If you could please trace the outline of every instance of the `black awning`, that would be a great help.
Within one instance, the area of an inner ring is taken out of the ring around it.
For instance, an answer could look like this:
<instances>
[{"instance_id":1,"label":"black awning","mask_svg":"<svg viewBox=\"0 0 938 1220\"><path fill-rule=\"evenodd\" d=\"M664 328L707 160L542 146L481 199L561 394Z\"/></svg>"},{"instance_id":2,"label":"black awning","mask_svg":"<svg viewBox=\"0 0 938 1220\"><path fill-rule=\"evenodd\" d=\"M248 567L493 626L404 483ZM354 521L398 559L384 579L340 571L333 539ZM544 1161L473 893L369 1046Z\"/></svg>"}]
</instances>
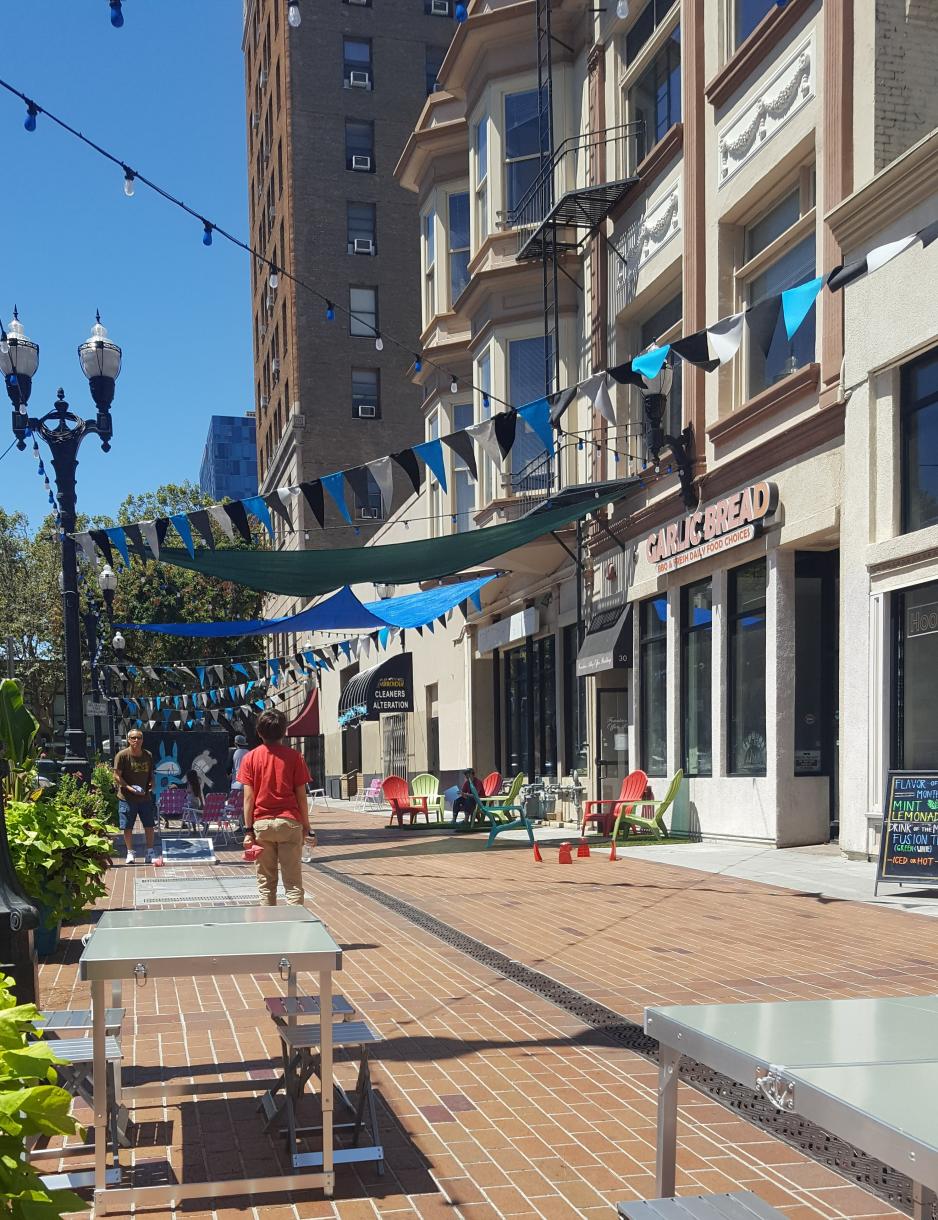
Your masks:
<instances>
[{"instance_id":1,"label":"black awning","mask_svg":"<svg viewBox=\"0 0 938 1220\"><path fill-rule=\"evenodd\" d=\"M584 677L608 670L628 668L631 664L632 642L631 603L618 602L597 609L591 619L582 645L577 655L576 666L577 677Z\"/></svg>"},{"instance_id":2,"label":"black awning","mask_svg":"<svg viewBox=\"0 0 938 1220\"><path fill-rule=\"evenodd\" d=\"M400 653L354 677L340 695L338 709L339 715L358 709L358 719L374 720L384 713L413 711L413 666L411 653Z\"/></svg>"}]
</instances>

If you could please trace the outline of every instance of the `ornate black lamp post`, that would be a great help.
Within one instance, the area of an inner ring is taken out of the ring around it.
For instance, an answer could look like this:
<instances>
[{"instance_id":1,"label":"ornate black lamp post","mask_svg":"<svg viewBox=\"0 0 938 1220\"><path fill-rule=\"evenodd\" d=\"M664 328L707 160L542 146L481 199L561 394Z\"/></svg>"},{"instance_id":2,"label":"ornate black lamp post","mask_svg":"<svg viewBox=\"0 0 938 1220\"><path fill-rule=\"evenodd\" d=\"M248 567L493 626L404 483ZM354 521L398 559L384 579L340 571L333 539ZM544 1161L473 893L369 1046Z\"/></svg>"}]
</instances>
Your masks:
<instances>
[{"instance_id":1,"label":"ornate black lamp post","mask_svg":"<svg viewBox=\"0 0 938 1220\"><path fill-rule=\"evenodd\" d=\"M52 410L38 419L28 414L28 402L39 359L39 346L27 338L15 310L7 334L0 333L0 371L4 374L7 392L13 406L12 427L18 448L24 450L28 433L42 438L49 445L55 477L61 528L63 618L65 635L66 729L65 769L87 771L86 744L82 698L80 628L76 545L71 535L76 527L76 472L79 446L87 434L99 436L104 452L109 451L112 428L110 410L121 365L121 349L108 340L99 315L90 337L77 351L97 411L95 419L81 419L73 413L60 388Z\"/></svg>"},{"instance_id":2,"label":"ornate black lamp post","mask_svg":"<svg viewBox=\"0 0 938 1220\"><path fill-rule=\"evenodd\" d=\"M646 379L647 389L642 395L646 422L645 437L647 450L655 465L655 471L659 472L661 450L668 445L680 480L683 501L689 509L697 508L697 497L693 484L692 456L693 440L693 429L689 426L684 427L679 436L666 433L662 425L673 380L673 370L666 362L654 378Z\"/></svg>"}]
</instances>

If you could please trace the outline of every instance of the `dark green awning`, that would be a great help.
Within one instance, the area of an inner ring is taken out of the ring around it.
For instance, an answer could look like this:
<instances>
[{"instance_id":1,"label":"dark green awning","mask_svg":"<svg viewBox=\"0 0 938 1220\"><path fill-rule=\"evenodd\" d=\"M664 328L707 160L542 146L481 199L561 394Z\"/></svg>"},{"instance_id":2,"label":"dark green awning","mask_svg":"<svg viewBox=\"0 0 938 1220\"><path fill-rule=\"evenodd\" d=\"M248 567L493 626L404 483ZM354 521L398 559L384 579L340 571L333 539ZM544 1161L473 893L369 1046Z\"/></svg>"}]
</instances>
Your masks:
<instances>
[{"instance_id":1,"label":"dark green awning","mask_svg":"<svg viewBox=\"0 0 938 1220\"><path fill-rule=\"evenodd\" d=\"M185 550L161 549L159 559L164 562L263 591L309 598L349 585L370 582L405 584L451 575L489 562L596 511L625 495L635 480L624 480L568 489L514 522L415 542L326 550L282 551L197 549L193 557Z\"/></svg>"}]
</instances>

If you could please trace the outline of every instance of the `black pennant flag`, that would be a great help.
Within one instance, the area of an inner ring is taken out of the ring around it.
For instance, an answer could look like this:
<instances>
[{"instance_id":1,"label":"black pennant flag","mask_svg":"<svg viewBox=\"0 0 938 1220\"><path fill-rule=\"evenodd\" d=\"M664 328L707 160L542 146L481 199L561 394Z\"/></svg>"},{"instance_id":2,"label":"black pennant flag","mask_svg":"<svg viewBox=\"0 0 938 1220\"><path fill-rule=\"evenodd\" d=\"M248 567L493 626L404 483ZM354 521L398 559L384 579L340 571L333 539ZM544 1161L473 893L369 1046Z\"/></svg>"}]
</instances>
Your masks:
<instances>
[{"instance_id":1,"label":"black pennant flag","mask_svg":"<svg viewBox=\"0 0 938 1220\"><path fill-rule=\"evenodd\" d=\"M190 524L194 527L210 549L215 549L215 542L212 530L211 519L207 511L203 509L188 512ZM160 523L156 522L158 527Z\"/></svg>"},{"instance_id":2,"label":"black pennant flag","mask_svg":"<svg viewBox=\"0 0 938 1220\"><path fill-rule=\"evenodd\" d=\"M645 381L641 374L636 371L632 368L631 360L608 369L608 373L617 383L625 385L629 384L638 386L639 388L645 387Z\"/></svg>"},{"instance_id":3,"label":"black pennant flag","mask_svg":"<svg viewBox=\"0 0 938 1220\"><path fill-rule=\"evenodd\" d=\"M496 414L492 417L496 438L504 458L511 451L515 439L518 417L516 411L509 411Z\"/></svg>"},{"instance_id":4,"label":"black pennant flag","mask_svg":"<svg viewBox=\"0 0 938 1220\"><path fill-rule=\"evenodd\" d=\"M711 359L706 330L702 330L671 343L671 350L679 355L686 361L709 372L719 367L720 361Z\"/></svg>"},{"instance_id":5,"label":"black pennant flag","mask_svg":"<svg viewBox=\"0 0 938 1220\"><path fill-rule=\"evenodd\" d=\"M250 545L253 541L246 510L242 501L237 500L222 505L222 507L244 540Z\"/></svg>"},{"instance_id":6,"label":"black pennant flag","mask_svg":"<svg viewBox=\"0 0 938 1220\"><path fill-rule=\"evenodd\" d=\"M108 564L113 567L114 561L109 539L103 530L91 530L89 532L92 539L105 556Z\"/></svg>"},{"instance_id":7,"label":"black pennant flag","mask_svg":"<svg viewBox=\"0 0 938 1220\"><path fill-rule=\"evenodd\" d=\"M746 311L746 322L749 328L752 339L763 353L767 356L775 331L781 306L781 294L776 294L752 307Z\"/></svg>"},{"instance_id":8,"label":"black pennant flag","mask_svg":"<svg viewBox=\"0 0 938 1220\"><path fill-rule=\"evenodd\" d=\"M284 520L288 528L292 530L293 526L292 518L287 505L276 491L263 497L270 510Z\"/></svg>"},{"instance_id":9,"label":"black pennant flag","mask_svg":"<svg viewBox=\"0 0 938 1220\"><path fill-rule=\"evenodd\" d=\"M549 396L551 423L557 425L576 396L578 388L574 385Z\"/></svg>"},{"instance_id":10,"label":"black pennant flag","mask_svg":"<svg viewBox=\"0 0 938 1220\"><path fill-rule=\"evenodd\" d=\"M467 431L458 431L442 438L443 442L449 446L463 461L468 469L474 481L478 476L473 442Z\"/></svg>"},{"instance_id":11,"label":"black pennant flag","mask_svg":"<svg viewBox=\"0 0 938 1220\"><path fill-rule=\"evenodd\" d=\"M300 484L303 495L320 528L324 528L324 494L321 481L317 480L310 482L304 482Z\"/></svg>"},{"instance_id":12,"label":"black pennant flag","mask_svg":"<svg viewBox=\"0 0 938 1220\"><path fill-rule=\"evenodd\" d=\"M416 456L412 449L408 448L391 455L393 459L405 473L411 482L415 495L420 492L422 477L421 469Z\"/></svg>"},{"instance_id":13,"label":"black pennant flag","mask_svg":"<svg viewBox=\"0 0 938 1220\"><path fill-rule=\"evenodd\" d=\"M141 562L145 563L152 557L148 549L145 545L139 524L129 524L124 527L125 534L135 554L140 558Z\"/></svg>"},{"instance_id":14,"label":"black pennant flag","mask_svg":"<svg viewBox=\"0 0 938 1220\"><path fill-rule=\"evenodd\" d=\"M365 466L361 466L344 470L345 478L355 495L358 505L368 506L372 489L374 485L373 478Z\"/></svg>"}]
</instances>

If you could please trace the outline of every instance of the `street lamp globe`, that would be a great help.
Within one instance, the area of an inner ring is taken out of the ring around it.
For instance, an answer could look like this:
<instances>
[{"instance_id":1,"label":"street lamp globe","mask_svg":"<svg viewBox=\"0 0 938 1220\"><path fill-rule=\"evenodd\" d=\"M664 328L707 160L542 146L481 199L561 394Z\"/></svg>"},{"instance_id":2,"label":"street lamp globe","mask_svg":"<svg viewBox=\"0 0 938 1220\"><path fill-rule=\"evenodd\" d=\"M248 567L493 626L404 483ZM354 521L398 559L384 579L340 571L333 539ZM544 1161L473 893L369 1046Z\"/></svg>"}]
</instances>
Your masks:
<instances>
[{"instance_id":1,"label":"street lamp globe","mask_svg":"<svg viewBox=\"0 0 938 1220\"><path fill-rule=\"evenodd\" d=\"M119 375L121 368L121 348L108 339L106 329L100 322L100 313L96 313L96 322L92 329L90 337L79 347L78 352L82 370L91 383L92 392L94 396L96 379L104 378L113 383Z\"/></svg>"},{"instance_id":2,"label":"street lamp globe","mask_svg":"<svg viewBox=\"0 0 938 1220\"><path fill-rule=\"evenodd\" d=\"M27 338L15 307L14 315L6 331L6 339L0 345L0 370L6 379L8 394L16 407L24 407L29 398L32 380L38 368L39 360L39 345Z\"/></svg>"},{"instance_id":3,"label":"street lamp globe","mask_svg":"<svg viewBox=\"0 0 938 1220\"><path fill-rule=\"evenodd\" d=\"M117 576L109 564L106 563L98 575L98 584L101 591L105 596L110 593L112 594L116 591L117 585Z\"/></svg>"},{"instance_id":4,"label":"street lamp globe","mask_svg":"<svg viewBox=\"0 0 938 1220\"><path fill-rule=\"evenodd\" d=\"M397 587L393 583L385 582L374 582L374 586L377 597L382 600L385 600L393 597Z\"/></svg>"},{"instance_id":5,"label":"street lamp globe","mask_svg":"<svg viewBox=\"0 0 938 1220\"><path fill-rule=\"evenodd\" d=\"M112 640L112 644L115 654L122 656L126 647L126 641L120 631L117 631Z\"/></svg>"},{"instance_id":6,"label":"street lamp globe","mask_svg":"<svg viewBox=\"0 0 938 1220\"><path fill-rule=\"evenodd\" d=\"M651 378L646 377L647 394L659 396L666 398L669 394L673 383L673 369L666 360L657 374Z\"/></svg>"}]
</instances>

